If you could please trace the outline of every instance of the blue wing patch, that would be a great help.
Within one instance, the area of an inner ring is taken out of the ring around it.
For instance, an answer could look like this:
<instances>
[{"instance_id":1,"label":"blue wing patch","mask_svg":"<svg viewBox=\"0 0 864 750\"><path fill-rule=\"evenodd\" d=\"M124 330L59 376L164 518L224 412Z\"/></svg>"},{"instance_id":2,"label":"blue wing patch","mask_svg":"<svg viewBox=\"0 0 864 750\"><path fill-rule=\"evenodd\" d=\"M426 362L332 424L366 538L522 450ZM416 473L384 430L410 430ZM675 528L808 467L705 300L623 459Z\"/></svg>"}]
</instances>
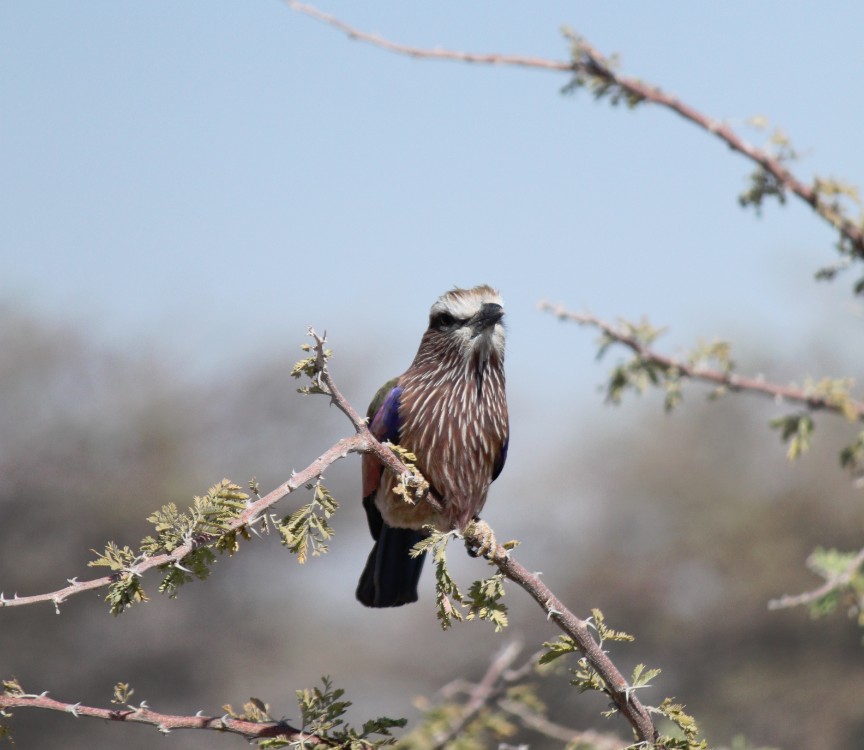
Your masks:
<instances>
[{"instance_id":1,"label":"blue wing patch","mask_svg":"<svg viewBox=\"0 0 864 750\"><path fill-rule=\"evenodd\" d=\"M391 389L374 415L370 425L370 430L377 439L382 442L389 441L393 443L398 443L400 430L399 400L402 393L402 387L396 386Z\"/></svg>"}]
</instances>

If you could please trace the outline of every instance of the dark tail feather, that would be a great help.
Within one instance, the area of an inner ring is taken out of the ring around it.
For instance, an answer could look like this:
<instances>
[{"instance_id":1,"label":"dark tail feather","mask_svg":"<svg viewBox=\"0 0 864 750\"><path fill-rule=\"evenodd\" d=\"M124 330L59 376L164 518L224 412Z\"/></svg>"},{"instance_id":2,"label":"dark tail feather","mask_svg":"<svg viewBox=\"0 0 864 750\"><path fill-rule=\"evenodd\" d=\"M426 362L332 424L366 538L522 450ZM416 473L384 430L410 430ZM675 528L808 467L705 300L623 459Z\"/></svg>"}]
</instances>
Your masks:
<instances>
[{"instance_id":1,"label":"dark tail feather","mask_svg":"<svg viewBox=\"0 0 864 750\"><path fill-rule=\"evenodd\" d=\"M424 532L410 529L395 528L382 524L378 538L370 554L356 590L357 599L365 606L379 608L400 606L407 603L415 602L418 598L417 587L425 556L411 557L409 553L412 547L426 536Z\"/></svg>"}]
</instances>

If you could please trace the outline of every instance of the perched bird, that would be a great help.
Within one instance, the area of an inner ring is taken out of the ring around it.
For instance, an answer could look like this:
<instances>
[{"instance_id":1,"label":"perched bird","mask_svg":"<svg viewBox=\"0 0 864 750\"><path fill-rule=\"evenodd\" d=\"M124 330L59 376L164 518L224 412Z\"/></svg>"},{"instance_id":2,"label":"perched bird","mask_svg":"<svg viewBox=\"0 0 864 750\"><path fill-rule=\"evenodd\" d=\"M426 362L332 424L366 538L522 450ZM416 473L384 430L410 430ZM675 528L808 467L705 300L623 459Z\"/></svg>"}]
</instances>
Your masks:
<instances>
[{"instance_id":1,"label":"perched bird","mask_svg":"<svg viewBox=\"0 0 864 750\"><path fill-rule=\"evenodd\" d=\"M482 511L490 484L503 469L508 447L508 415L505 391L503 306L499 293L485 284L471 289L456 288L442 295L430 308L429 324L410 369L380 388L367 411L371 431L378 440L395 443L416 455L417 467L430 485L430 491L440 504L440 511L424 500L411 505L392 490L397 479L371 454L363 455L363 501L374 543L355 595L368 607L392 607L415 601L423 557L412 558L408 551L425 536L423 527L429 524L443 531L465 528Z\"/></svg>"}]
</instances>

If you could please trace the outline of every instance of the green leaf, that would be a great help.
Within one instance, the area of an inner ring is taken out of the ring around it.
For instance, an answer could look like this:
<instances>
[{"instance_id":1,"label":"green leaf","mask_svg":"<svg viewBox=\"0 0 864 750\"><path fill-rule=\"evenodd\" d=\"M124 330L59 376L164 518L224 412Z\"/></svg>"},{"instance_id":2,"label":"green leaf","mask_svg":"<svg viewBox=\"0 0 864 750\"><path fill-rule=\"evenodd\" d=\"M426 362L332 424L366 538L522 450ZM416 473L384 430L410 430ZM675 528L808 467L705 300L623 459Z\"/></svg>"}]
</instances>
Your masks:
<instances>
[{"instance_id":1,"label":"green leaf","mask_svg":"<svg viewBox=\"0 0 864 750\"><path fill-rule=\"evenodd\" d=\"M334 533L328 521L340 506L320 480L313 485L306 486L313 491L312 501L281 521L277 527L283 544L293 553L297 555L298 562L304 564L310 556L320 556L328 551L327 541L331 539Z\"/></svg>"},{"instance_id":2,"label":"green leaf","mask_svg":"<svg viewBox=\"0 0 864 750\"><path fill-rule=\"evenodd\" d=\"M658 668L649 669L643 664L639 662L634 669L632 674L630 683L631 687L647 687L653 679L659 675L662 670Z\"/></svg>"},{"instance_id":3,"label":"green leaf","mask_svg":"<svg viewBox=\"0 0 864 750\"><path fill-rule=\"evenodd\" d=\"M543 646L548 650L540 657L538 663L542 665L548 664L564 656L580 652L574 640L570 636L560 635L557 641L549 642L544 642Z\"/></svg>"},{"instance_id":4,"label":"green leaf","mask_svg":"<svg viewBox=\"0 0 864 750\"><path fill-rule=\"evenodd\" d=\"M501 601L505 593L503 584L504 578L503 574L499 573L486 579L473 582L464 603L469 608L466 620L471 620L476 618L494 623L495 632L499 632L508 625L507 608Z\"/></svg>"},{"instance_id":5,"label":"green leaf","mask_svg":"<svg viewBox=\"0 0 864 750\"><path fill-rule=\"evenodd\" d=\"M601 639L601 643L606 640L631 642L635 640L635 637L622 631L616 631L608 627L605 623L604 615L601 610L593 607L592 612L593 623Z\"/></svg>"},{"instance_id":6,"label":"green leaf","mask_svg":"<svg viewBox=\"0 0 864 750\"><path fill-rule=\"evenodd\" d=\"M798 458L810 448L812 436L815 425L811 416L807 413L799 413L774 419L770 422L770 426L775 429L779 429L781 433L781 440L788 443L787 458L792 461Z\"/></svg>"}]
</instances>

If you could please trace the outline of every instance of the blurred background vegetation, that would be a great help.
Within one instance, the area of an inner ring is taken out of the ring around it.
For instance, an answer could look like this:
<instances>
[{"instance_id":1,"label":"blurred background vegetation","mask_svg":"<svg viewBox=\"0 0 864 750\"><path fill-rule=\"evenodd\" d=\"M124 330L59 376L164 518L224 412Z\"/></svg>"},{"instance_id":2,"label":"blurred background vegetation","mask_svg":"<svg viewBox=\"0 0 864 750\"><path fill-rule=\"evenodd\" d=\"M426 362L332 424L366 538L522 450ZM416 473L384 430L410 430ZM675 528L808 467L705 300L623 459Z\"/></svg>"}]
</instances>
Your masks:
<instances>
[{"instance_id":1,"label":"blurred background vegetation","mask_svg":"<svg viewBox=\"0 0 864 750\"><path fill-rule=\"evenodd\" d=\"M822 418L814 449L795 465L787 464L778 436L766 426L775 409L772 403L742 394L708 403L693 386L676 412L664 415L660 393L603 408L597 394L574 392L542 443L520 445L533 459L505 472L493 488L486 516L500 537L523 540L517 556L581 616L599 606L611 626L636 634L635 644L612 644L613 657L626 674L640 660L664 670L644 699L650 703L674 694L696 716L711 744L729 744L737 734L754 744L787 748L858 747L864 743L863 692L861 631L841 615L812 622L804 610L768 612L767 599L816 585L802 563L816 544L853 550L860 543L861 499L838 468L836 455L848 429L839 419ZM98 593L74 597L56 615L50 605L4 610L0 656L4 677L15 675L26 690L73 702L108 705L115 682L126 680L153 709L169 713L219 713L226 702L237 707L253 695L270 704L273 715L296 718L294 692L329 673L355 703L350 716L355 721L384 714L418 720L415 697L428 696L455 677L476 678L507 639L522 639L529 650L556 632L518 588L507 589L512 626L499 636L483 623L463 624L443 634L435 618L431 575L425 571L419 604L390 611L367 610L354 601L353 591L370 543L359 500L359 461L352 456L332 467L325 480L343 507L334 519L336 534L330 553L301 567L272 537L245 543L234 559L221 559L210 579L183 587L176 602L156 594L157 577L144 581L152 600L114 619ZM54 324L8 307L0 315L0 508L2 587L6 595L39 593L60 587L68 577L91 577L87 562L108 540L135 545L149 530L144 518L166 501L184 504L225 475L242 484L254 474L266 492L351 429L323 398L298 396L287 373L300 350L229 367L220 375L183 381L159 351L112 348L89 340L83 326ZM243 740L192 731L161 739L152 728L108 724L20 709L12 722L20 748L154 747L236 747ZM600 719L601 697L576 694L561 675L543 682L542 693L558 723L623 733L619 720ZM771 360L771 342L743 341L752 362L771 362L772 372L848 371L852 364L803 341L797 356ZM341 388L360 407L375 386L364 342L337 349L331 368ZM462 582L486 574L481 561L466 559L457 546L450 557ZM560 327L560 346L591 334L542 315L536 324ZM516 395L512 429L531 419L530 395ZM300 494L278 510L285 515L304 500ZM544 747L543 739L526 734L533 747Z\"/></svg>"}]
</instances>

